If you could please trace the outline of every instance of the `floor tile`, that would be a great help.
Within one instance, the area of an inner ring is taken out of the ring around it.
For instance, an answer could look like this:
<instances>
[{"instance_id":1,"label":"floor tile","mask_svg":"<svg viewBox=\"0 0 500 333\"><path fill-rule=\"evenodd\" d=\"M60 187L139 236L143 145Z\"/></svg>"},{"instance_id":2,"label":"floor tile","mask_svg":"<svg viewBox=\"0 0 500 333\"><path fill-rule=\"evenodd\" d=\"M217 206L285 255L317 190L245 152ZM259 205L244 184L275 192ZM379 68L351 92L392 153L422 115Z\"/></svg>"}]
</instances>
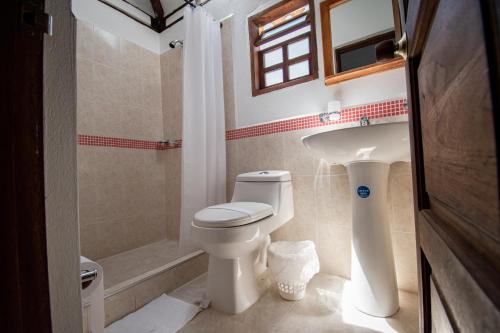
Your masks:
<instances>
[{"instance_id":1,"label":"floor tile","mask_svg":"<svg viewBox=\"0 0 500 333\"><path fill-rule=\"evenodd\" d=\"M418 298L416 294L400 291L400 309L397 314L389 318L381 318L370 316L360 312L352 304L351 281L336 276L325 274L317 274L309 283L305 298L296 302L283 300L274 285L263 295L259 301L243 313L235 315L228 315L211 308L201 313L179 332L216 332L220 333L229 332L243 333L248 332L271 332L275 333L306 332L328 332L357 333L390 332L413 333L418 332ZM189 301L189 284L172 293L177 297ZM193 282L198 295L206 277L206 274Z\"/></svg>"}]
</instances>

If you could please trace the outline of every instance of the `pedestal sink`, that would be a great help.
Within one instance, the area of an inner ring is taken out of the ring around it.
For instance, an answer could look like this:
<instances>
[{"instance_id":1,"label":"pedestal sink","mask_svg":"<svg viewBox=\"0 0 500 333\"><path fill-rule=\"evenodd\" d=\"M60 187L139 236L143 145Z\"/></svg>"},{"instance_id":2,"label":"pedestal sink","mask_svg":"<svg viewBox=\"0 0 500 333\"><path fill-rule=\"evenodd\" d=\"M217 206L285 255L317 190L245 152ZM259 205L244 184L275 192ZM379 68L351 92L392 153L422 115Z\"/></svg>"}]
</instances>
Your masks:
<instances>
[{"instance_id":1,"label":"pedestal sink","mask_svg":"<svg viewBox=\"0 0 500 333\"><path fill-rule=\"evenodd\" d=\"M391 239L388 221L387 202L387 193L389 169L390 164L397 161L408 161L410 154L408 122L398 122L326 131L301 138L303 144L315 154L333 164L342 164L346 166L350 183L352 200L353 224L352 231L351 278L355 295L354 304L360 311L374 316L383 317L391 316L398 311L399 303Z\"/></svg>"}]
</instances>

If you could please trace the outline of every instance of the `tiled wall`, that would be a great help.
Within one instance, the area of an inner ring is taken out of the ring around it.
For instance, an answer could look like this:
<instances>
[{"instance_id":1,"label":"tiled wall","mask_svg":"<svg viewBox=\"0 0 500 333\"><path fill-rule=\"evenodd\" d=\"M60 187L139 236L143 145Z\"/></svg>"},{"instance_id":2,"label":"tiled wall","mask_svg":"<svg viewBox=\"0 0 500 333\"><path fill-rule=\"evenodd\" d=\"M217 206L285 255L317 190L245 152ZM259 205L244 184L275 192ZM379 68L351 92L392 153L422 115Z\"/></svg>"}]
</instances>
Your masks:
<instances>
[{"instance_id":1,"label":"tiled wall","mask_svg":"<svg viewBox=\"0 0 500 333\"><path fill-rule=\"evenodd\" d=\"M344 166L332 166L314 157L302 144L300 138L318 131L318 128L270 134L227 141L228 160L228 196L232 194L236 174L255 170L280 169L289 170L292 174L295 216L293 220L276 231L272 236L273 240L313 240L316 244L321 266L321 271L349 278L350 273L352 220L351 215L351 201L348 177ZM398 284L401 289L417 292L417 283L415 239L413 216L411 172L409 163L399 162L391 165L389 180L389 210L391 232L396 265Z\"/></svg>"},{"instance_id":2,"label":"tiled wall","mask_svg":"<svg viewBox=\"0 0 500 333\"><path fill-rule=\"evenodd\" d=\"M232 194L235 178L238 173L264 169L283 169L291 171L294 185L295 218L271 236L275 239L310 239L316 242L322 271L346 277L350 276L351 209L349 185L345 168L340 166L330 166L311 155L300 142L301 137L324 129L315 116L305 117L242 129L235 129L235 109L233 85L231 35L231 20L225 20L222 31L225 103L227 136L227 155L228 199ZM409 164L400 162L391 166L389 190L389 201L390 221L399 288L411 291L417 291L415 240L413 220L411 177ZM182 49L175 49L160 56L162 103L162 132L164 139L177 140L181 138L182 120ZM132 143L122 142L117 145L137 144L146 147L140 154L154 156L165 165L164 177L159 182L168 189L163 199L165 204L166 234L177 238L179 230L181 149L167 149L154 143ZM402 100L345 110L339 124L357 119L360 112L370 114L372 119L383 117L384 121L401 120L407 116ZM120 154L131 155L133 150L126 149ZM112 134L118 137L131 137Z\"/></svg>"},{"instance_id":3,"label":"tiled wall","mask_svg":"<svg viewBox=\"0 0 500 333\"><path fill-rule=\"evenodd\" d=\"M105 257L168 237L166 221L166 170L167 157L163 151L151 149L116 149L116 145L132 147L144 145L146 140L153 143L163 138L163 120L161 91L160 62L159 56L123 39L117 37L97 27L83 21L77 21L77 128L80 143L94 142L94 146L78 144L79 219L82 255L97 259ZM125 138L129 141L106 139L110 138Z\"/></svg>"},{"instance_id":4,"label":"tiled wall","mask_svg":"<svg viewBox=\"0 0 500 333\"><path fill-rule=\"evenodd\" d=\"M163 111L163 135L166 140L179 140L182 136L182 82L182 48L177 48L164 53L160 57L161 77L166 79L162 81ZM172 237L179 238L180 217L181 195L181 149L170 149L165 152L167 161L166 180L166 188L168 189L166 194L167 222L167 232Z\"/></svg>"},{"instance_id":5,"label":"tiled wall","mask_svg":"<svg viewBox=\"0 0 500 333\"><path fill-rule=\"evenodd\" d=\"M292 174L294 194L295 218L271 235L274 240L300 240L309 239L315 242L320 259L321 271L349 278L350 272L352 223L350 190L346 169L342 166L332 166L314 157L302 144L300 138L306 135L325 130L324 126L352 122L357 123L361 114L383 121L400 121L406 117L405 101L401 99L356 107L351 107L343 110L341 121L324 124L320 123L317 116L307 116L239 129L235 129L235 110L232 65L232 52L230 39L231 29L231 22L224 22L223 43L224 83L227 135L227 184L228 198L231 197L236 176L241 173L258 170L275 169L289 170ZM390 223L399 289L417 292L417 273L411 172L409 163L399 162L391 165L389 180L389 208Z\"/></svg>"}]
</instances>

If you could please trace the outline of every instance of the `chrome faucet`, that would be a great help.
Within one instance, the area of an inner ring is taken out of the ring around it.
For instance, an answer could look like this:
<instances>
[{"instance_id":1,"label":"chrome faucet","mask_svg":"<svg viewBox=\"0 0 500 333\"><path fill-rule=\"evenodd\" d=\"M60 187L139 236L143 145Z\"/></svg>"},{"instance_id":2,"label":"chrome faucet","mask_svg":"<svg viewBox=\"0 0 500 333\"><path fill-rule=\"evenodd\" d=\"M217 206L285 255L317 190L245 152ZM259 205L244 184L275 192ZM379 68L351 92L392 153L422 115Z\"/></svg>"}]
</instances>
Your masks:
<instances>
[{"instance_id":1,"label":"chrome faucet","mask_svg":"<svg viewBox=\"0 0 500 333\"><path fill-rule=\"evenodd\" d=\"M319 118L321 123L322 123L333 120L335 121L341 119L341 112L339 111L333 111L331 112L326 112L319 114Z\"/></svg>"},{"instance_id":2,"label":"chrome faucet","mask_svg":"<svg viewBox=\"0 0 500 333\"><path fill-rule=\"evenodd\" d=\"M368 117L366 116L364 116L360 118L360 126L362 127L371 125L370 124L370 122Z\"/></svg>"}]
</instances>

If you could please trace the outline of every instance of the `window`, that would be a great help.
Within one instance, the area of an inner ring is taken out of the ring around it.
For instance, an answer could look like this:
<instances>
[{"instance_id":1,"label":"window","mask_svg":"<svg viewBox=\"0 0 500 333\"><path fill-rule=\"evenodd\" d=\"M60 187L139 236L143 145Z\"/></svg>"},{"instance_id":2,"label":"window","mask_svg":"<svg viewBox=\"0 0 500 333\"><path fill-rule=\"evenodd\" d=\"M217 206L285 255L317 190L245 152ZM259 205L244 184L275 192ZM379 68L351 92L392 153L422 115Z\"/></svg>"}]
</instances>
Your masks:
<instances>
[{"instance_id":1,"label":"window","mask_svg":"<svg viewBox=\"0 0 500 333\"><path fill-rule=\"evenodd\" d=\"M334 49L335 61L335 73L339 73L371 65L377 63L376 50L376 46L381 42L388 40L395 40L395 34L394 29L390 31L381 33L356 41L351 42L347 44Z\"/></svg>"},{"instance_id":2,"label":"window","mask_svg":"<svg viewBox=\"0 0 500 333\"><path fill-rule=\"evenodd\" d=\"M248 19L249 26L251 57L252 83L252 94L255 96L279 89L313 80L318 78L317 54L314 18L314 0L287 0L279 3Z\"/></svg>"}]
</instances>

